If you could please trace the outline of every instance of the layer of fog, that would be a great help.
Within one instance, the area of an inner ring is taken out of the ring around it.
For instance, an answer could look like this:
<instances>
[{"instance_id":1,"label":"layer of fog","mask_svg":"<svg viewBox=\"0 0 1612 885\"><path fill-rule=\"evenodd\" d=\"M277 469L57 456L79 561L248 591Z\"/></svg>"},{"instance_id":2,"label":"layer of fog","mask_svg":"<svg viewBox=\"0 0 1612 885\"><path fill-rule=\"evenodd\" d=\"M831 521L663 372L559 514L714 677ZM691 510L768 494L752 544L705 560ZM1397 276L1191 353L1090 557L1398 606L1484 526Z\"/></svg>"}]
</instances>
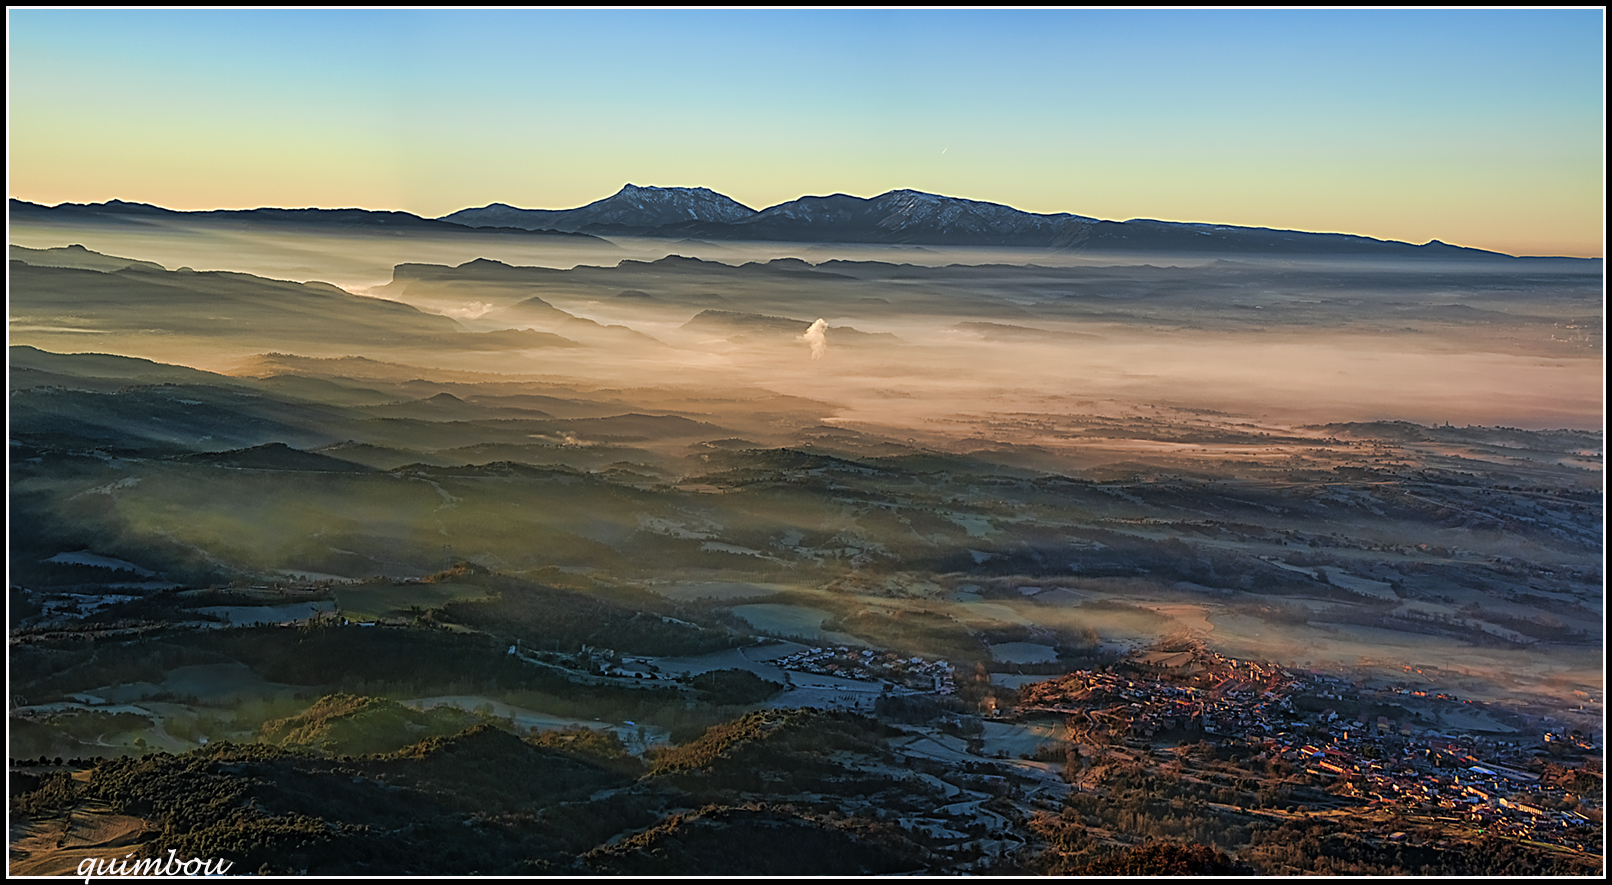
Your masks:
<instances>
[{"instance_id":1,"label":"layer of fog","mask_svg":"<svg viewBox=\"0 0 1612 885\"><path fill-rule=\"evenodd\" d=\"M428 367L537 376L596 386L757 387L835 404L834 420L933 439L980 433L978 419L986 414L1068 413L1098 401L1207 410L1281 423L1382 420L1531 427L1600 427L1603 413L1599 329L1581 329L1585 317L1599 324L1600 304L1580 284L1530 286L1527 275L1567 269L1594 283L1584 263L1469 264L1345 261L1299 264L1239 257L1221 268L1266 266L1294 276L1284 291L1217 290L1205 276L1203 297L1191 296L1191 281L1114 297L1072 301L1011 274L993 277L980 264L1107 267L1118 282L1128 273L1099 257L1038 251L885 246L829 247L626 239L578 247L514 235L408 236L336 234L127 224L96 226L18 225L11 242L38 249L78 242L97 252L201 270L228 269L278 279L328 281L354 292L390 297L454 319L473 332L536 328L585 346L524 349L413 348L286 341L273 349L316 356L360 355ZM700 300L681 290L640 298L559 282L530 290L462 285L444 293L392 284L394 264L454 265L484 257L517 266L613 268L621 261L649 261L668 254L703 255L727 265L785 257L976 266L958 277L840 282L806 277L782 287L708 265ZM227 342L170 334L111 334L79 316L13 329L13 341L58 351L104 350L224 371L250 355ZM1484 307L1485 324L1418 318L1413 324L1376 309L1374 292L1339 289L1332 273L1414 282L1409 300ZM706 307L797 320L789 335L772 336L688 323ZM580 320L520 313L514 302L531 294ZM1578 319L1577 332L1555 329L1551 318ZM1437 281L1448 272L1462 275L1445 293ZM1156 255L1150 273L1173 259ZM1511 328L1507 315L1532 315Z\"/></svg>"},{"instance_id":2,"label":"layer of fog","mask_svg":"<svg viewBox=\"0 0 1612 885\"><path fill-rule=\"evenodd\" d=\"M12 230L13 242L40 249L79 242L99 252L179 267L242 271L276 279L321 279L451 316L471 332L401 343L342 336L349 328L314 328L272 343L235 329L150 315L149 330L100 326L92 305L12 333L12 341L60 352L112 352L205 368L261 375L267 349L318 357L360 356L398 364L396 380L530 382L530 395L568 386L613 415L648 407L710 418L722 431L782 446L789 432L822 421L946 450L970 451L1001 443L1041 447L1072 464L1112 462L1126 455L1239 448L1132 438L1106 441L1070 430L1073 421L1098 415L1178 423L1185 413L1247 433L1304 433L1295 424L1388 420L1544 428L1601 426L1603 412L1598 280L1582 263L1561 265L1582 278L1563 284L1549 262L1483 267L1370 262L1264 263L1296 274L1281 290L1230 286L1209 277L1132 285L1125 295L1067 298L1022 275L965 269L926 277L850 280L808 274L770 279L733 268L642 267L612 286L606 273L584 285L561 278L536 286L394 287L392 266L404 262L455 265L483 257L519 266L602 267L681 254L736 264L790 256L820 263L837 257L937 266L997 262L1105 268L1116 293L1149 275L1084 256L889 247L829 248L629 241L580 249L502 237L435 238L107 228ZM1462 651L1455 641L1275 629L1215 615L1216 644L1249 656L1353 665L1377 654L1391 662L1426 660L1516 678L1523 692L1554 679L1595 685L1587 651ZM329 512L353 512L356 526L381 524L397 507L356 504L324 480L289 499L301 507L329 493ZM481 333L533 328L576 342L570 346L474 348L457 344ZM1400 318L1382 303L1418 302L1464 308L1480 302L1491 320ZM305 514L288 506L283 520L239 520L261 536L274 528L305 535ZM762 315L762 324L690 322L708 308ZM1271 461L1304 452L1298 445L1248 448L1243 456ZM1335 275L1378 273L1386 289L1340 287ZM415 491L430 509L447 502L422 482ZM600 455L594 470L640 454L622 450ZM151 513L189 525L195 512L176 508ZM1038 623L1059 624L1058 609L1036 610ZM596 531L628 531L635 512L619 521ZM516 307L534 295L553 308ZM1394 529L1362 516L1372 531ZM693 438L664 442L686 450ZM764 391L800 398L775 402ZM776 330L767 316L792 320ZM1095 621L1069 615L1069 627ZM1231 265L1261 265L1242 255ZM999 615L1011 608L980 602ZM697 285L678 281L697 270Z\"/></svg>"},{"instance_id":3,"label":"layer of fog","mask_svg":"<svg viewBox=\"0 0 1612 885\"><path fill-rule=\"evenodd\" d=\"M882 244L836 244L773 242L730 242L632 237L600 238L596 244L546 240L539 236L469 233L458 235L359 233L337 229L313 234L297 229L248 228L186 222L133 220L116 224L79 224L11 223L8 243L39 249L78 243L93 251L154 261L170 269L229 270L294 281L322 280L357 293L390 281L394 266L404 263L459 264L482 257L514 265L565 269L582 265L612 266L622 260L653 261L673 254L736 265L795 257L815 264L831 260L875 261L931 267L998 264L1064 267L1140 265L1199 267L1226 261L1268 261L1295 268L1359 267L1358 259L1297 256L1218 255L1211 253L1111 253L1020 248ZM1381 267L1427 274L1472 268L1472 263L1419 258L1374 259ZM1528 259L1529 269L1583 268L1584 261ZM1501 261L1496 266L1512 273L1517 268Z\"/></svg>"}]
</instances>

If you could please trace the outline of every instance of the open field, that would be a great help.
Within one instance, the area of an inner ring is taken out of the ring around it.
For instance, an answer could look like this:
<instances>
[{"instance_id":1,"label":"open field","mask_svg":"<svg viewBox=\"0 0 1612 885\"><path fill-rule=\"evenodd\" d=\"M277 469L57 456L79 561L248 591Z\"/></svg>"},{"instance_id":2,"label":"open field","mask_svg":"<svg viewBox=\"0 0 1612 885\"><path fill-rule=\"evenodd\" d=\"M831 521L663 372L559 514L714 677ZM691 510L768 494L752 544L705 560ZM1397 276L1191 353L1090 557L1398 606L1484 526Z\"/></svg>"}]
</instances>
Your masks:
<instances>
[{"instance_id":1,"label":"open field","mask_svg":"<svg viewBox=\"0 0 1612 885\"><path fill-rule=\"evenodd\" d=\"M118 814L103 809L76 811L61 818L32 821L21 819L14 820L10 843L9 871L13 876L72 876L86 858L104 861L124 858L148 837L149 823L139 818Z\"/></svg>"}]
</instances>

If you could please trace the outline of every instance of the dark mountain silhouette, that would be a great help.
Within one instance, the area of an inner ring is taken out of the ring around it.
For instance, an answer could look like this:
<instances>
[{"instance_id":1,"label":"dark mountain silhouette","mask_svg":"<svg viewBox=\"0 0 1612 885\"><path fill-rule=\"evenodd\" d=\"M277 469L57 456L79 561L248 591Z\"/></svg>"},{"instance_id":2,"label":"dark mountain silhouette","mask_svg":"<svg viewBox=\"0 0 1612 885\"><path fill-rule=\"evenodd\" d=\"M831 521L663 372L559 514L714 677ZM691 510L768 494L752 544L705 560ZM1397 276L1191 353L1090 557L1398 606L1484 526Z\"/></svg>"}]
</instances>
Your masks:
<instances>
[{"instance_id":1,"label":"dark mountain silhouette","mask_svg":"<svg viewBox=\"0 0 1612 885\"><path fill-rule=\"evenodd\" d=\"M444 220L475 227L505 227L575 231L587 225L605 225L629 230L648 229L693 221L727 223L741 220L756 214L754 210L707 188L671 188L643 187L627 184L614 195L576 209L566 210L521 209L498 202L485 207L467 209L444 216Z\"/></svg>"},{"instance_id":2,"label":"dark mountain silhouette","mask_svg":"<svg viewBox=\"0 0 1612 885\"><path fill-rule=\"evenodd\" d=\"M1348 234L1307 232L1203 223L1170 222L1144 219L1116 222L1068 213L1041 214L1022 211L1005 205L901 189L869 198L848 195L806 196L758 211L704 188L659 188L628 185L611 197L570 210L526 210L500 204L457 212L443 218L465 224L569 230L605 236L626 235L714 241L774 241L924 245L1026 247L1071 251L1277 254L1292 255L1368 255L1453 258L1505 258L1510 256L1433 241L1419 245Z\"/></svg>"},{"instance_id":3,"label":"dark mountain silhouette","mask_svg":"<svg viewBox=\"0 0 1612 885\"><path fill-rule=\"evenodd\" d=\"M399 211L380 211L352 208L327 209L315 208L262 208L242 210L181 211L119 200L88 204L66 203L50 206L10 199L9 216L12 222L57 222L115 224L179 223L254 228L308 228L370 233L400 234L415 233L448 234L504 234L557 238L563 241L608 246L606 242L588 234L485 225L472 227L446 220L430 219Z\"/></svg>"}]
</instances>

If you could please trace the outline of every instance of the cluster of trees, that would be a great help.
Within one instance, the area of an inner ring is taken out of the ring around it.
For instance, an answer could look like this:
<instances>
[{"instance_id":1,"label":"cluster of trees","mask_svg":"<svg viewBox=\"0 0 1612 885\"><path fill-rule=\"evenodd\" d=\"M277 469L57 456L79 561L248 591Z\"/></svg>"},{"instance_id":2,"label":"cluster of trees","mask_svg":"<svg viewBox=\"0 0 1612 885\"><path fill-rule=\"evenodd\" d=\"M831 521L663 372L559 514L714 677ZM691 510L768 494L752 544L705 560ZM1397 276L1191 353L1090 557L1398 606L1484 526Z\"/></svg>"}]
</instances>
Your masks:
<instances>
[{"instance_id":1,"label":"cluster of trees","mask_svg":"<svg viewBox=\"0 0 1612 885\"><path fill-rule=\"evenodd\" d=\"M1488 835L1473 839L1452 840L1437 832L1413 833L1414 838L1385 841L1350 832L1347 823L1324 823L1312 820L1288 821L1279 827L1260 833L1238 853L1238 858L1266 875L1434 875L1455 877L1484 876L1602 875L1599 857L1568 854L1517 840Z\"/></svg>"},{"instance_id":2,"label":"cluster of trees","mask_svg":"<svg viewBox=\"0 0 1612 885\"><path fill-rule=\"evenodd\" d=\"M188 753L97 760L86 782L63 770L17 780L13 811L35 817L58 815L88 801L151 821L155 835L135 853L225 858L241 869L280 873L308 870L333 874L419 873L670 872L856 873L909 871L920 867L920 851L892 825L789 806L732 810L736 791L864 796L899 790L907 782L851 770L843 764L842 750L873 757L885 751L883 726L863 716L807 710L760 712L714 728L692 745L663 753L650 777L611 733L578 729L521 737L484 724L452 736L435 736L385 754L338 754L339 745L315 739L344 722L391 720L392 704L340 694L322 699L302 715L270 723L264 732L289 745L216 743ZM613 836L655 824L665 806L717 801L702 817L669 819L636 841L605 848ZM933 796L893 805L933 808Z\"/></svg>"},{"instance_id":3,"label":"cluster of trees","mask_svg":"<svg viewBox=\"0 0 1612 885\"><path fill-rule=\"evenodd\" d=\"M534 583L506 575L489 575L466 570L453 576L453 580L486 586L494 594L485 600L449 602L435 613L438 619L482 630L497 636L518 639L536 649L575 649L585 645L609 648L632 654L678 656L693 656L729 648L749 639L717 626L701 627L682 618L667 618L657 613L615 603L595 595Z\"/></svg>"},{"instance_id":4,"label":"cluster of trees","mask_svg":"<svg viewBox=\"0 0 1612 885\"><path fill-rule=\"evenodd\" d=\"M1114 876L1221 875L1252 872L1220 849L1193 841L1181 841L1167 838L1149 837L1141 844L1129 847L1117 846L1107 838L1094 838L1079 813L1067 807L1058 814L1040 812L1033 816L1025 828L1035 839L1035 849L1024 858L1025 869L1050 875Z\"/></svg>"},{"instance_id":5,"label":"cluster of trees","mask_svg":"<svg viewBox=\"0 0 1612 885\"><path fill-rule=\"evenodd\" d=\"M874 713L881 720L905 723L922 724L946 717L952 717L971 712L965 702L954 697L946 698L923 694L908 695L884 695L875 700Z\"/></svg>"},{"instance_id":6,"label":"cluster of trees","mask_svg":"<svg viewBox=\"0 0 1612 885\"><path fill-rule=\"evenodd\" d=\"M784 795L810 793L863 797L903 791L904 785L870 765L846 763L847 757L861 757L869 764L889 759L890 753L884 739L893 732L876 720L852 712L806 709L758 711L711 727L695 741L653 754L649 776L683 792L714 802L726 802L741 794Z\"/></svg>"},{"instance_id":7,"label":"cluster of trees","mask_svg":"<svg viewBox=\"0 0 1612 885\"><path fill-rule=\"evenodd\" d=\"M258 740L284 747L317 749L331 754L354 755L392 751L425 738L457 734L481 722L483 718L447 705L419 712L391 700L338 693L325 696L298 715L265 722L259 729Z\"/></svg>"},{"instance_id":8,"label":"cluster of trees","mask_svg":"<svg viewBox=\"0 0 1612 885\"><path fill-rule=\"evenodd\" d=\"M171 849L186 857L222 857L242 868L284 873L316 868L327 872L539 872L543 862L566 861L619 830L653 822L649 807L663 800L642 797L582 814L544 812L586 800L601 789L630 785L641 769L614 740L579 733L531 742L485 725L455 736L432 738L389 755L341 756L255 744L220 743L178 756L161 753L101 761L86 782L75 781L67 771L49 773L12 801L13 811L36 817L62 813L85 801L104 802L118 812L146 818L157 833L136 852L161 856Z\"/></svg>"},{"instance_id":9,"label":"cluster of trees","mask_svg":"<svg viewBox=\"0 0 1612 885\"><path fill-rule=\"evenodd\" d=\"M47 816L60 813L75 806L81 799L82 789L81 784L73 779L70 771L54 771L39 775L14 772L10 775L10 788L13 795L12 808L14 812L33 817Z\"/></svg>"},{"instance_id":10,"label":"cluster of trees","mask_svg":"<svg viewBox=\"0 0 1612 885\"><path fill-rule=\"evenodd\" d=\"M594 849L584 857L590 871L612 875L720 875L737 876L874 875L922 870L926 853L895 826L868 821L835 824L792 806L751 804L744 806L707 805L695 812L672 815L651 829L615 844Z\"/></svg>"},{"instance_id":11,"label":"cluster of trees","mask_svg":"<svg viewBox=\"0 0 1612 885\"><path fill-rule=\"evenodd\" d=\"M1541 782L1545 786L1558 788L1581 794L1598 795L1604 790L1604 776L1599 759L1592 759L1581 766L1569 767L1550 762L1544 763Z\"/></svg>"},{"instance_id":12,"label":"cluster of trees","mask_svg":"<svg viewBox=\"0 0 1612 885\"><path fill-rule=\"evenodd\" d=\"M717 705L746 705L761 702L785 689L782 684L763 679L750 671L742 669L723 669L704 672L690 678L689 684L701 693L708 702Z\"/></svg>"},{"instance_id":13,"label":"cluster of trees","mask_svg":"<svg viewBox=\"0 0 1612 885\"><path fill-rule=\"evenodd\" d=\"M1187 843L1154 841L1145 843L1129 850L1090 861L1068 872L1073 875L1148 876L1228 875L1236 872L1232 859L1223 852L1205 845Z\"/></svg>"},{"instance_id":14,"label":"cluster of trees","mask_svg":"<svg viewBox=\"0 0 1612 885\"><path fill-rule=\"evenodd\" d=\"M87 639L64 639L60 641L19 644L9 649L10 679L13 693L24 695L31 705L63 699L67 693L116 684L144 681L160 683L167 671L182 666L222 662L229 659L206 647L198 633L165 637L118 641L94 642Z\"/></svg>"}]
</instances>

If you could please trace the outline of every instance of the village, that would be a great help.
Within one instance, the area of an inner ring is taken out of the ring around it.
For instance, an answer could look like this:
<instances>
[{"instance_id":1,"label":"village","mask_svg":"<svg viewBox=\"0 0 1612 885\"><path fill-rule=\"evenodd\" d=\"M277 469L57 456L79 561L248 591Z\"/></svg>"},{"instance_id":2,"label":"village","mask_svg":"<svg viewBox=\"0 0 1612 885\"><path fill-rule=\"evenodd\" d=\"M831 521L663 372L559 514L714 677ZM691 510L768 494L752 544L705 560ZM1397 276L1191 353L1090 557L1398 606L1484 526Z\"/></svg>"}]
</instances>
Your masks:
<instances>
[{"instance_id":1,"label":"village","mask_svg":"<svg viewBox=\"0 0 1612 885\"><path fill-rule=\"evenodd\" d=\"M1428 682L1320 671L1230 657L1180 639L1092 660L1087 667L1012 688L993 685L982 697L977 679L961 699L955 663L894 651L770 640L686 659L631 654L584 644L570 651L535 648L515 638L505 654L574 682L650 688L677 685L707 671L744 669L784 688L767 707L819 706L872 712L931 711L928 706L896 703L903 698L944 700L946 713L936 721L906 720L892 746L907 769L924 773L955 798L956 815L910 819L910 826L937 826L935 847L1000 858L1012 845L980 842L976 829L992 830L1010 806L1023 815L1058 812L1070 793L1103 787L1083 784L1080 770L1108 760L1149 765L1185 761L1194 747L1210 746L1249 775L1245 788L1284 796L1273 803L1227 798L1208 802L1204 810L1227 821L1369 820L1384 840L1422 827L1444 832L1502 836L1567 851L1599 853L1603 805L1599 735L1586 735L1567 722L1435 691ZM266 588L249 588L259 605L188 608L173 626L214 629L269 624L290 628L324 626L414 629L406 617L345 616L329 602L289 599ZM134 629L134 623L89 624L86 610L126 601L112 596L87 605L46 598L33 622L13 634L16 642L44 641L64 631ZM96 698L74 696L39 713L112 709ZM638 752L645 751L648 731L631 721L617 729Z\"/></svg>"},{"instance_id":2,"label":"village","mask_svg":"<svg viewBox=\"0 0 1612 885\"><path fill-rule=\"evenodd\" d=\"M1565 848L1599 851L1602 747L1576 730L1542 728L1528 733L1487 719L1483 706L1451 695L1396 686L1355 685L1337 676L1233 659L1197 648L1187 651L1149 651L1102 671L1078 671L1024 688L1012 718L1025 721L1050 714L1062 715L1075 742L1149 749L1205 741L1245 748L1250 760L1290 774L1302 774L1342 806L1402 813ZM1438 708L1476 708L1474 721L1489 724L1491 731L1451 727L1435 715ZM1585 790L1560 781L1577 766L1594 773L1592 790ZM1400 718L1365 712L1371 708L1405 711ZM1294 809L1267 813L1282 818Z\"/></svg>"},{"instance_id":3,"label":"village","mask_svg":"<svg viewBox=\"0 0 1612 885\"><path fill-rule=\"evenodd\" d=\"M943 660L929 661L917 656L904 657L894 652L878 652L866 649L857 650L843 647L812 647L773 661L780 669L861 680L878 680L911 690L945 696L955 694L954 666Z\"/></svg>"},{"instance_id":4,"label":"village","mask_svg":"<svg viewBox=\"0 0 1612 885\"><path fill-rule=\"evenodd\" d=\"M1140 650L1104 669L1076 671L1021 688L1016 706L992 694L979 703L983 721L1011 725L1057 718L1072 744L1153 751L1205 741L1242 748L1250 761L1307 781L1331 798L1328 804L1265 810L1226 807L1225 811L1287 819L1308 813L1335 814L1347 810L1394 812L1580 851L1599 851L1601 747L1579 732L1538 722L1530 733L1505 724L1485 705L1450 694L1397 685L1357 684L1335 675L1228 657L1197 647L1184 650ZM780 670L884 684L884 692L956 696L955 667L947 661L844 647L804 647L768 662ZM594 672L615 677L664 678L649 659L627 658L612 666L609 651L584 649L599 656ZM1572 788L1539 773L1553 766L1558 773L1580 767L1596 773L1594 790ZM1446 717L1488 727L1463 729L1445 722ZM1457 710L1459 715L1440 717L1438 710Z\"/></svg>"}]
</instances>

